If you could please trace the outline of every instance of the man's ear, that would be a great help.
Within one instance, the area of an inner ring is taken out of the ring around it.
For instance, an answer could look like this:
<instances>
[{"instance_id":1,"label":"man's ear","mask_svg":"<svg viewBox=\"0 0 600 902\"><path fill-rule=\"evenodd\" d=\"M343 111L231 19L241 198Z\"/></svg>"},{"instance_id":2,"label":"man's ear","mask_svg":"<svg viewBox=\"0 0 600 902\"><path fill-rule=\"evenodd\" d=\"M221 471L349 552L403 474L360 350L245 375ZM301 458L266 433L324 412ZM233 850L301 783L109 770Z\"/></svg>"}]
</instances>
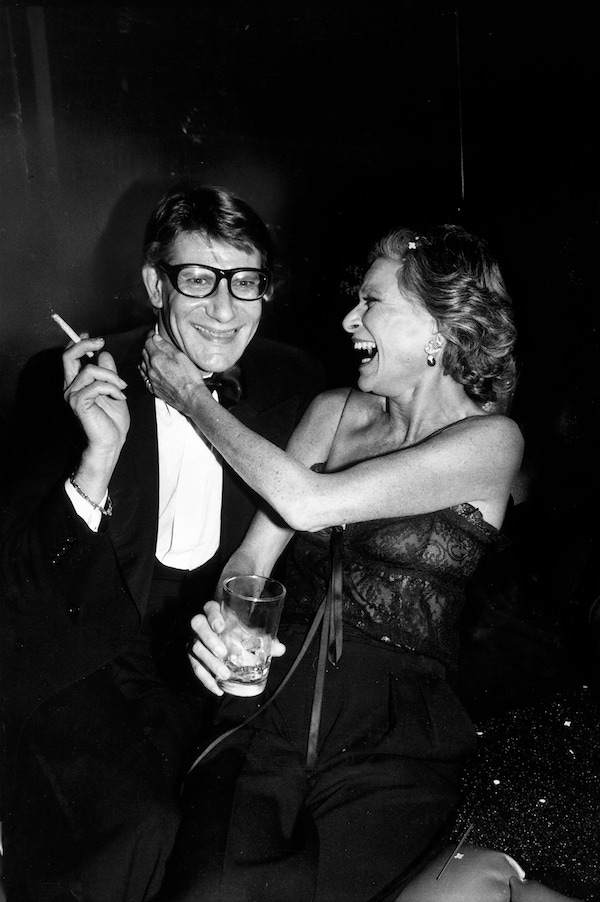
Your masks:
<instances>
[{"instance_id":1,"label":"man's ear","mask_svg":"<svg viewBox=\"0 0 600 902\"><path fill-rule=\"evenodd\" d=\"M147 293L152 306L158 309L163 308L162 286L163 282L163 278L162 274L158 268L149 263L144 263L142 270L142 276Z\"/></svg>"}]
</instances>

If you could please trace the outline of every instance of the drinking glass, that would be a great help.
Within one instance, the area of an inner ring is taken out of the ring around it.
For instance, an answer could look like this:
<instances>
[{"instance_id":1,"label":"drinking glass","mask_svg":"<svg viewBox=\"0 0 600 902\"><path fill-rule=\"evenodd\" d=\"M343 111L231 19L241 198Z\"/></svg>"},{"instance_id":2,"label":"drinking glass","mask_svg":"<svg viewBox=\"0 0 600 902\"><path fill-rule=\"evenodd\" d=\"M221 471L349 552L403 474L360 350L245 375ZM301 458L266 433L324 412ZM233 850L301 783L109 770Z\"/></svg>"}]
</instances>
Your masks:
<instances>
[{"instance_id":1,"label":"drinking glass","mask_svg":"<svg viewBox=\"0 0 600 902\"><path fill-rule=\"evenodd\" d=\"M217 681L225 693L240 696L253 696L261 693L265 688L271 661L272 640L276 637L286 592L285 587L275 579L258 575L230 577L224 581L221 609L225 627L219 637L227 647L227 655L224 661L231 674L230 678Z\"/></svg>"}]
</instances>

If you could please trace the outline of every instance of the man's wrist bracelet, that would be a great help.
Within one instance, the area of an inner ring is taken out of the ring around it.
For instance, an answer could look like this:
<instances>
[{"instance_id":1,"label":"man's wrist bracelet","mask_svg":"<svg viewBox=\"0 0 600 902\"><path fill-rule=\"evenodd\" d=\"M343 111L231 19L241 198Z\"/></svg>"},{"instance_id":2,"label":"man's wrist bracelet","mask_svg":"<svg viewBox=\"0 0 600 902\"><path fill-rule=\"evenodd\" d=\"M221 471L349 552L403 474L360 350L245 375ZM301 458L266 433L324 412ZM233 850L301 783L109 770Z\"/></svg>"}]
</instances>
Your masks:
<instances>
[{"instance_id":1,"label":"man's wrist bracelet","mask_svg":"<svg viewBox=\"0 0 600 902\"><path fill-rule=\"evenodd\" d=\"M113 511L110 496L107 495L106 505L104 506L92 500L80 487L75 481L73 472L69 477L69 481L77 493L91 505L95 509L99 511L104 516L111 517Z\"/></svg>"}]
</instances>

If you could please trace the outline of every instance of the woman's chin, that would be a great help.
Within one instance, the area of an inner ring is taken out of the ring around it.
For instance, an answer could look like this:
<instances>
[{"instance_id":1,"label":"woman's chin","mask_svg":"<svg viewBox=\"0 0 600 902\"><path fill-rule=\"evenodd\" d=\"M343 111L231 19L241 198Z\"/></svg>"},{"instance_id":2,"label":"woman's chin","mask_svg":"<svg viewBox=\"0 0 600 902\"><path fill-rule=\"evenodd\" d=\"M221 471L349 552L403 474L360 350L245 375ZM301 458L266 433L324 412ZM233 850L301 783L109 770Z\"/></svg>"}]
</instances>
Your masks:
<instances>
[{"instance_id":1,"label":"woman's chin","mask_svg":"<svg viewBox=\"0 0 600 902\"><path fill-rule=\"evenodd\" d=\"M375 391L375 384L377 380L377 366L371 360L370 362L359 366L357 385L360 390L367 392L371 392Z\"/></svg>"}]
</instances>

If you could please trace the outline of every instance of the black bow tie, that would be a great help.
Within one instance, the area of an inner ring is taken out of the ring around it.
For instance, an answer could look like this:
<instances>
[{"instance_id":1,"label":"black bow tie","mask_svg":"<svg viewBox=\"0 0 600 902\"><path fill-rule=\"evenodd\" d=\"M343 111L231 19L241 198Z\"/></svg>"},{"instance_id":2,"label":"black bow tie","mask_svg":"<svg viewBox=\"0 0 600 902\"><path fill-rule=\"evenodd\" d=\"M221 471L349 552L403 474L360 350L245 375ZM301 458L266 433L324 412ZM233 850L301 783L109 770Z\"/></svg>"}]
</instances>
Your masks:
<instances>
[{"instance_id":1,"label":"black bow tie","mask_svg":"<svg viewBox=\"0 0 600 902\"><path fill-rule=\"evenodd\" d=\"M219 402L228 410L239 402L242 396L242 377L240 365L235 366L221 373L216 373L205 379L206 386L212 391L216 390L218 392Z\"/></svg>"}]
</instances>

